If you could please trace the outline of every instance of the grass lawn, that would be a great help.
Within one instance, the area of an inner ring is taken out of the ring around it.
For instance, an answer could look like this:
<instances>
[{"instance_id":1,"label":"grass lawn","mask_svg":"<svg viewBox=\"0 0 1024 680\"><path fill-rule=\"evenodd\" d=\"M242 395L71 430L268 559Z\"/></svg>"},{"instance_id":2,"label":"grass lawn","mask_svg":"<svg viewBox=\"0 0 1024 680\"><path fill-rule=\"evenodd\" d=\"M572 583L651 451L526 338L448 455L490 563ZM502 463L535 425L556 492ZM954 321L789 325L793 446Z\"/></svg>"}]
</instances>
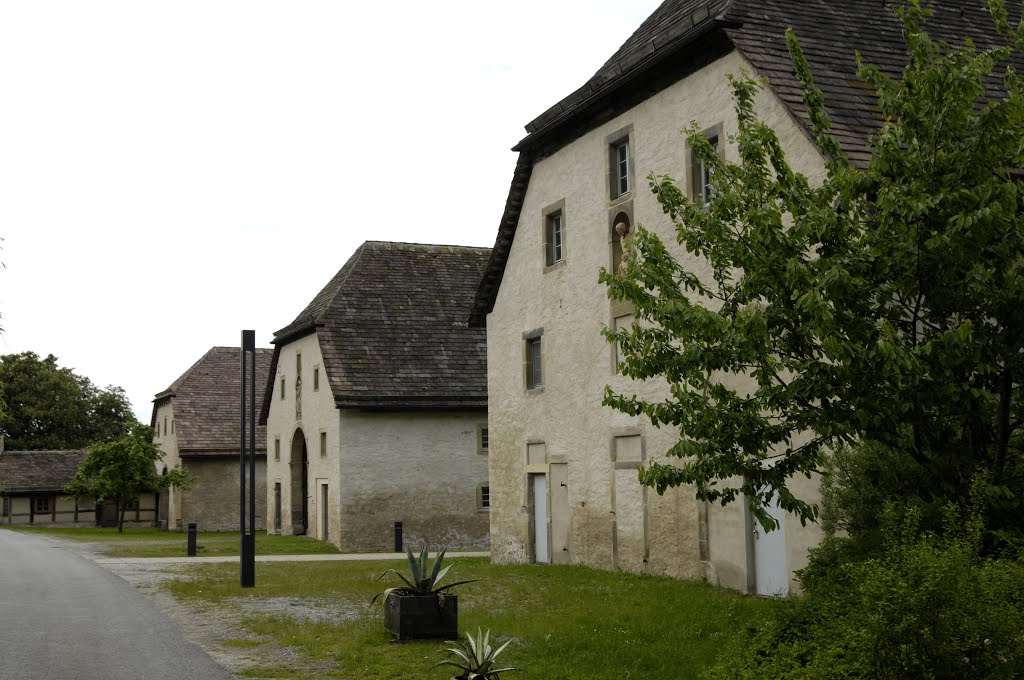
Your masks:
<instances>
[{"instance_id":1,"label":"grass lawn","mask_svg":"<svg viewBox=\"0 0 1024 680\"><path fill-rule=\"evenodd\" d=\"M187 553L187 534L182 532L171 532L148 528L127 528L120 534L113 528L61 528L8 526L0 528L82 541L102 545L101 552L105 557L184 557ZM264 531L259 531L256 540L257 555L318 554L339 552L330 544L303 536L267 536ZM197 556L230 556L239 554L240 537L238 533L216 532L198 532L197 537Z\"/></svg>"},{"instance_id":2,"label":"grass lawn","mask_svg":"<svg viewBox=\"0 0 1024 680\"><path fill-rule=\"evenodd\" d=\"M698 677L699 673L771 613L780 603L722 591L710 585L656 577L604 572L582 567L555 567L535 565L492 566L486 558L457 558L447 580L486 579L458 588L461 630L491 629L493 635L516 638L500 658L505 663L526 668L528 678L548 680L674 680ZM416 678L446 680L453 669L428 669L433 662L441 659L442 642L394 643L383 629L381 606L368 607L369 600L383 588L375 579L387 567L404 568L404 562L257 563L256 589L240 589L236 565L197 565L189 570L190 580L169 582L167 586L178 598L217 603L226 598L318 598L341 613L333 623L303 622L279 615L253 614L243 619L243 627L266 637L268 646L296 648L306 659L307 668L264 668L250 673L259 677L306 678L338 677L368 679ZM505 678L520 678L520 673L509 673Z\"/></svg>"}]
</instances>

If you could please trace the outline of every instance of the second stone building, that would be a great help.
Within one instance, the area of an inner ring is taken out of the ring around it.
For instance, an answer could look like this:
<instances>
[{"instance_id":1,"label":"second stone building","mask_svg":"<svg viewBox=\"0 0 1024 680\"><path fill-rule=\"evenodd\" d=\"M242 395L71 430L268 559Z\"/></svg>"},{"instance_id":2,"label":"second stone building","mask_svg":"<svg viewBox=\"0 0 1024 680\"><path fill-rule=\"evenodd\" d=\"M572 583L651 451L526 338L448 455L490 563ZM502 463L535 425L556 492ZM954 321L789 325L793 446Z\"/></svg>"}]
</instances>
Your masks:
<instances>
[{"instance_id":1,"label":"second stone building","mask_svg":"<svg viewBox=\"0 0 1024 680\"><path fill-rule=\"evenodd\" d=\"M292 322L275 334L272 363L261 415L267 429L267 493L268 531L283 534L308 534L350 551L392 551L405 545L479 549L489 546L489 509L486 365L486 340L482 329L470 328L466 322L490 249L368 241L361 245L343 267Z\"/></svg>"}]
</instances>

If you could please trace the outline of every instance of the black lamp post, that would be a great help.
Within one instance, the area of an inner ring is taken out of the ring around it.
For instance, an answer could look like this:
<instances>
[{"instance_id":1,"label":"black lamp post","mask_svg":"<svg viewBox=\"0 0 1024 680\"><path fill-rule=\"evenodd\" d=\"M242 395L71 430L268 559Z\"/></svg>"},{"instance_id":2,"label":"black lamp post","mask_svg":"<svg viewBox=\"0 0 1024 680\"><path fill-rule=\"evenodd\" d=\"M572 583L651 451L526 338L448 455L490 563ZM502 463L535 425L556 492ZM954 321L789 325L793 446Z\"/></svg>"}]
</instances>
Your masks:
<instances>
[{"instance_id":1,"label":"black lamp post","mask_svg":"<svg viewBox=\"0 0 1024 680\"><path fill-rule=\"evenodd\" d=\"M255 587L255 525L256 503L255 433L256 429L255 416L255 389L256 375L255 330L243 330L241 338L240 461L240 529L241 533L240 578L242 587ZM249 394L248 424L249 500L249 529L247 533L246 510L247 491L246 476L247 438L247 427L246 390L247 386Z\"/></svg>"}]
</instances>

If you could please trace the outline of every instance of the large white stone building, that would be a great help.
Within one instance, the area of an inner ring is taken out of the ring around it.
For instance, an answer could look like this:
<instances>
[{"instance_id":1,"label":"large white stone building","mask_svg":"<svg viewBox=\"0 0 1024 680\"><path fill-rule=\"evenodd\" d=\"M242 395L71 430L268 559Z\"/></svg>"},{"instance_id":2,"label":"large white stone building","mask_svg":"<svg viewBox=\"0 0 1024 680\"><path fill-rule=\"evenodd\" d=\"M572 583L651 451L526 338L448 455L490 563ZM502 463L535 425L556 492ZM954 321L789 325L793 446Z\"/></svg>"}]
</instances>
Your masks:
<instances>
[{"instance_id":1,"label":"large white stone building","mask_svg":"<svg viewBox=\"0 0 1024 680\"><path fill-rule=\"evenodd\" d=\"M466 321L490 249L366 241L293 322L275 334L273 358L260 421L267 426L268 531L285 534L308 534L351 551L392 551L400 545L480 549L488 546L489 504L485 336L481 328L470 328Z\"/></svg>"},{"instance_id":2,"label":"large white stone building","mask_svg":"<svg viewBox=\"0 0 1024 680\"><path fill-rule=\"evenodd\" d=\"M611 301L597 278L600 268L616 269L622 254L622 236L638 224L658 233L689 269L708 275L708 266L676 244L674 229L647 186L648 175L670 175L694 198L707 192L707 179L680 130L695 121L728 160L739 160L730 138L738 129L727 76L745 71L768 82L755 101L758 114L777 132L792 167L815 183L824 178L825 164L815 146L785 43L785 28L794 26L826 101L837 139L855 164L866 161L866 136L879 125L870 94L857 82L853 51L860 48L867 60L898 68L901 26L887 3L776 2L757 0L666 0L588 82L527 125L528 134L516 147L519 157L490 262L477 296L471 321L487 328L492 556L495 561L572 563L684 577L705 577L724 586L762 594L783 594L797 585L792 573L806 564L808 549L820 541L820 529L777 511L782 530L761 536L742 501L723 507L697 502L692 488L671 489L663 497L638 484L637 464L661 459L679 434L602 406L604 387L659 400L668 394L664 382L633 383L617 373L614 351L600 332L632 323L631 307ZM940 34L975 18L984 8L941 2L933 23ZM804 501L818 502L817 480L795 479L791 487Z\"/></svg>"}]
</instances>

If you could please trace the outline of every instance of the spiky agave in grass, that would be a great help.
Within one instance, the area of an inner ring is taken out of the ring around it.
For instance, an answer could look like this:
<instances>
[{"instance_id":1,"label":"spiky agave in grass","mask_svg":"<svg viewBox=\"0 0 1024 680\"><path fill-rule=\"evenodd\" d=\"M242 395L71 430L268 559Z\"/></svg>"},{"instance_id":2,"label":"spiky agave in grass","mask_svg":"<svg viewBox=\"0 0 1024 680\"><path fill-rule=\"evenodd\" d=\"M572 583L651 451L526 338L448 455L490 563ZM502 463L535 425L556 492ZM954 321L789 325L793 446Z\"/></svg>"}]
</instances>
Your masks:
<instances>
[{"instance_id":1,"label":"spiky agave in grass","mask_svg":"<svg viewBox=\"0 0 1024 680\"><path fill-rule=\"evenodd\" d=\"M484 634L478 626L478 632L476 638L470 633L466 633L466 642L457 642L455 647L447 648L448 658L435 664L431 667L450 666L459 669L460 673L456 678L467 680L496 680L501 673L523 669L513 666L497 668L497 658L512 641L511 638L496 648L492 647L490 643L490 629Z\"/></svg>"},{"instance_id":2,"label":"spiky agave in grass","mask_svg":"<svg viewBox=\"0 0 1024 680\"><path fill-rule=\"evenodd\" d=\"M453 565L448 565L442 569L442 563L447 547L443 548L436 556L431 568L429 564L428 548L424 545L417 560L410 548L406 549L410 573L408 578L396 569L388 569L379 576L377 580L382 580L389 574L393 574L399 577L405 585L389 588L374 596L371 601L371 605L381 598L386 600L387 596L393 592L399 595L432 595L441 594L457 586L478 581L481 579L473 579L458 581L442 586L438 585Z\"/></svg>"}]
</instances>

